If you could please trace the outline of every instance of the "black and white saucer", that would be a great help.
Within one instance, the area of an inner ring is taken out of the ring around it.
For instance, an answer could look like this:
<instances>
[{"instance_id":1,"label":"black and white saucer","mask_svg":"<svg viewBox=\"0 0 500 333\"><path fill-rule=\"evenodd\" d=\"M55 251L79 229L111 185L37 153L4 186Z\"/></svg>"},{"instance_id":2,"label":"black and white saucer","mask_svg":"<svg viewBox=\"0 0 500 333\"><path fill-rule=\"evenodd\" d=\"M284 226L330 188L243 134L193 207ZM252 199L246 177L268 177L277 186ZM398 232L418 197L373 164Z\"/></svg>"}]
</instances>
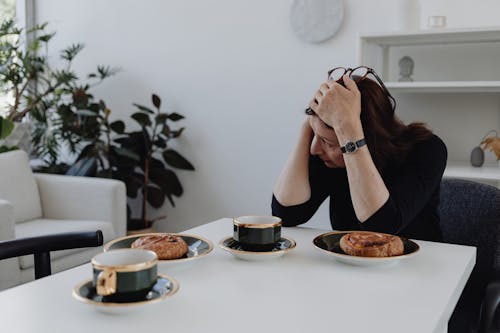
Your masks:
<instances>
[{"instance_id":1,"label":"black and white saucer","mask_svg":"<svg viewBox=\"0 0 500 333\"><path fill-rule=\"evenodd\" d=\"M223 250L227 251L237 258L239 259L251 261L258 261L267 260L283 256L283 255L291 250L296 247L296 242L292 239L287 237L283 237L276 243L274 248L268 251L247 251L242 248L239 242L235 241L231 236L220 241L219 245Z\"/></svg>"},{"instance_id":2,"label":"black and white saucer","mask_svg":"<svg viewBox=\"0 0 500 333\"><path fill-rule=\"evenodd\" d=\"M113 314L127 313L138 309L150 304L154 304L165 300L175 294L179 288L178 282L174 279L166 275L159 274L156 284L152 286L150 291L141 299L131 301L115 302L106 300L106 297L98 295L91 279L84 281L73 288L73 297L82 302L90 305L102 312Z\"/></svg>"}]
</instances>

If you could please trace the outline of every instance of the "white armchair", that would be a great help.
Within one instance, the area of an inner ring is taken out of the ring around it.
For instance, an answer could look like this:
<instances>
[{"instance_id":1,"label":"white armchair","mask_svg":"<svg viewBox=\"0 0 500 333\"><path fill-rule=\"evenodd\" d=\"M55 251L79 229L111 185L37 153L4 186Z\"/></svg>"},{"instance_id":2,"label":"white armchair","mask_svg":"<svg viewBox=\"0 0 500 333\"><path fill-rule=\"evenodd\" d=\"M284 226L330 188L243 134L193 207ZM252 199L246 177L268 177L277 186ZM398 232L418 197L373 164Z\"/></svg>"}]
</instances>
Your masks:
<instances>
[{"instance_id":1,"label":"white armchair","mask_svg":"<svg viewBox=\"0 0 500 333\"><path fill-rule=\"evenodd\" d=\"M126 234L126 192L124 183L116 180L96 178L53 175L32 173L27 154L23 151L18 150L0 154L0 240L5 240L76 231L89 231L102 230L104 242ZM34 265L32 255L0 261L0 290L34 279ZM103 249L98 248L64 250L51 253L52 271L57 272L86 262Z\"/></svg>"}]
</instances>

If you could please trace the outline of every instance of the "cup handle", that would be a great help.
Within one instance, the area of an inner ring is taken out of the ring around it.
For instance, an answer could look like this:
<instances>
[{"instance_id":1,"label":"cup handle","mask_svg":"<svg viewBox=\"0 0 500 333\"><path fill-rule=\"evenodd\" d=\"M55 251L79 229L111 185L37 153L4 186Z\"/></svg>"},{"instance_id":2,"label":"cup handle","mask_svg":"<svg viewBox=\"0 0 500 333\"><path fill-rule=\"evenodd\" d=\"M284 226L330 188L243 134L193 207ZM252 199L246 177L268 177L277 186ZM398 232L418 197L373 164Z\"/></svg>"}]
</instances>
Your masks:
<instances>
[{"instance_id":1,"label":"cup handle","mask_svg":"<svg viewBox=\"0 0 500 333\"><path fill-rule=\"evenodd\" d=\"M105 296L113 294L116 292L116 271L108 269L105 269L99 273L97 279L96 290L97 288L97 294Z\"/></svg>"}]
</instances>

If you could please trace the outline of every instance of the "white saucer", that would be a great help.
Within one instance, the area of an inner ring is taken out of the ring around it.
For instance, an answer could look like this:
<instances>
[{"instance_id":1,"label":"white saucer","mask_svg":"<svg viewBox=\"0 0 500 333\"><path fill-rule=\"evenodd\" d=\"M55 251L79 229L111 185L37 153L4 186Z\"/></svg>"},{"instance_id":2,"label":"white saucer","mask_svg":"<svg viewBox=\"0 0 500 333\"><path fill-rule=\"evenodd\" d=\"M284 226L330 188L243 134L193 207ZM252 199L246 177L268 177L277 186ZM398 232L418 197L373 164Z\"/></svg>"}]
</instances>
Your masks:
<instances>
[{"instance_id":1,"label":"white saucer","mask_svg":"<svg viewBox=\"0 0 500 333\"><path fill-rule=\"evenodd\" d=\"M250 261L258 261L267 260L283 256L286 253L296 247L296 243L292 238L282 237L272 250L268 251L246 251L242 249L240 244L231 237L229 237L220 241L219 246L224 250L230 252L234 256L239 259Z\"/></svg>"},{"instance_id":2,"label":"white saucer","mask_svg":"<svg viewBox=\"0 0 500 333\"><path fill-rule=\"evenodd\" d=\"M166 275L159 274L156 284L155 284L143 299L127 302L116 302L106 301L104 297L97 294L91 279L84 281L73 288L73 297L82 302L93 306L99 311L112 314L120 314L138 310L138 308L142 308L147 305L157 303L166 299L175 294L179 288L178 282L174 279Z\"/></svg>"}]
</instances>

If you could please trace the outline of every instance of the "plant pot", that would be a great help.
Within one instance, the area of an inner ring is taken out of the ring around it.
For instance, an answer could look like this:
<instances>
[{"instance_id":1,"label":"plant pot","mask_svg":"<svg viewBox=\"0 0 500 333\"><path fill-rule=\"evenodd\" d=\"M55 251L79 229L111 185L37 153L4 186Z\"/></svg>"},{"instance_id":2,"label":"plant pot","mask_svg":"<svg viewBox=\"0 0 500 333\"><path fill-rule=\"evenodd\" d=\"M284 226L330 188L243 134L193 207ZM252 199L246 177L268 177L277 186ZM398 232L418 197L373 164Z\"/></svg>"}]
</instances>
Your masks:
<instances>
[{"instance_id":1,"label":"plant pot","mask_svg":"<svg viewBox=\"0 0 500 333\"><path fill-rule=\"evenodd\" d=\"M156 232L156 230L153 225L152 227L148 228L133 230L127 230L127 235L134 235L147 233L151 233Z\"/></svg>"},{"instance_id":2,"label":"plant pot","mask_svg":"<svg viewBox=\"0 0 500 333\"><path fill-rule=\"evenodd\" d=\"M149 233L156 232L155 223L155 222L148 223L147 222L148 226L145 226L144 225L140 219L130 219L128 222L128 226L127 235L133 235L145 233ZM141 226L144 226L144 227L141 228Z\"/></svg>"}]
</instances>

